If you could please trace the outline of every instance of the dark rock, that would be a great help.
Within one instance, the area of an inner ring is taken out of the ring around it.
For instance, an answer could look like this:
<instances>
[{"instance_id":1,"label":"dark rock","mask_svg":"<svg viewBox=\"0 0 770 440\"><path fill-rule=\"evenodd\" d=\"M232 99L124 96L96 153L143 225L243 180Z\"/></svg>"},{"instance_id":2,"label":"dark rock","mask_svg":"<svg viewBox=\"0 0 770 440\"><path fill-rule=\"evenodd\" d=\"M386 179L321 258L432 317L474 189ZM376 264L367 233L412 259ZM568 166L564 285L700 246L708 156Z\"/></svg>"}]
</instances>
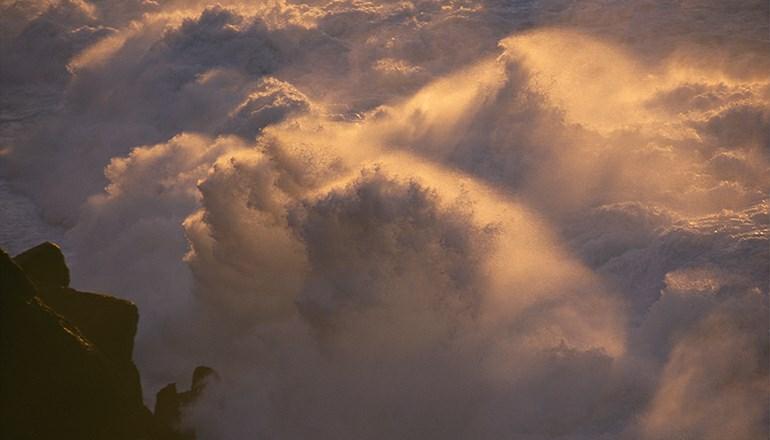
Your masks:
<instances>
[{"instance_id":1,"label":"dark rock","mask_svg":"<svg viewBox=\"0 0 770 440\"><path fill-rule=\"evenodd\" d=\"M135 336L137 329L139 315L137 307L131 302L102 294L79 291L66 287L43 287L38 290L38 294L45 303L78 327L105 355L117 361L131 361Z\"/></svg>"},{"instance_id":2,"label":"dark rock","mask_svg":"<svg viewBox=\"0 0 770 440\"><path fill-rule=\"evenodd\" d=\"M190 440L195 438L194 433L186 430L181 426L181 416L184 409L189 407L198 401L198 400L208 385L219 381L219 376L213 369L203 366L199 366L194 371L190 390L182 392L178 392L175 383L171 383L159 391L156 396L156 403L154 413L157 421L162 425L172 427L180 439Z\"/></svg>"},{"instance_id":3,"label":"dark rock","mask_svg":"<svg viewBox=\"0 0 770 440\"><path fill-rule=\"evenodd\" d=\"M181 406L179 400L179 395L175 383L171 383L162 388L156 395L154 414L156 418L161 424L178 429L181 417Z\"/></svg>"},{"instance_id":4,"label":"dark rock","mask_svg":"<svg viewBox=\"0 0 770 440\"><path fill-rule=\"evenodd\" d=\"M106 295L79 291L69 288L69 270L59 247L52 243L46 242L15 256L14 260L37 287L37 295L48 306L71 323L110 360L125 379L133 384L129 389L134 390L133 397L139 403L142 399L139 372L132 361L133 346L138 322L138 311L136 306L131 302Z\"/></svg>"},{"instance_id":5,"label":"dark rock","mask_svg":"<svg viewBox=\"0 0 770 440\"><path fill-rule=\"evenodd\" d=\"M70 280L69 270L65 262L65 259L60 249L57 245L50 242L45 242L16 256L14 260L21 268L29 279L38 287L65 287L69 286Z\"/></svg>"},{"instance_id":6,"label":"dark rock","mask_svg":"<svg viewBox=\"0 0 770 440\"><path fill-rule=\"evenodd\" d=\"M0 395L0 437L11 439L143 439L152 437L153 418L141 401L141 390L136 379L99 350L78 327L47 305L37 294L35 288L18 265L4 252L0 250Z\"/></svg>"},{"instance_id":7,"label":"dark rock","mask_svg":"<svg viewBox=\"0 0 770 440\"><path fill-rule=\"evenodd\" d=\"M192 403L203 390L203 385L213 373L210 369L195 369L192 390L177 394L175 386L162 393L172 412L160 411L159 417L154 415L143 405L139 374L132 360L133 341L137 329L138 313L136 306L130 302L106 295L79 291L69 288L69 272L61 252L56 244L44 243L12 259L0 248L0 439L174 440L194 438L192 433L180 433L177 429L181 408Z\"/></svg>"}]
</instances>

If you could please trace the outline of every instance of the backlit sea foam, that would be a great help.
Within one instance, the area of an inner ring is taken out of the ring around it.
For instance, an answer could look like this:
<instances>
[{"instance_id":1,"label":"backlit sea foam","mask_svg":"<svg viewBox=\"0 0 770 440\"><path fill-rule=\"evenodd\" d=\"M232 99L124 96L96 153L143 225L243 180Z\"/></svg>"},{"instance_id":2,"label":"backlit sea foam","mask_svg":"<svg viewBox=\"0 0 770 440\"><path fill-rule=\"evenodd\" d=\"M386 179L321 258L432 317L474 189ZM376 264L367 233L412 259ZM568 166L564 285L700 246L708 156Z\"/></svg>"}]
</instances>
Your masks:
<instances>
[{"instance_id":1,"label":"backlit sea foam","mask_svg":"<svg viewBox=\"0 0 770 440\"><path fill-rule=\"evenodd\" d=\"M646 1L426 1L272 0L263 2L23 0L0 2L0 142L0 246L14 254L45 239L60 243L70 262L74 287L108 292L136 302L141 314L135 352L148 404L166 382L185 382L193 365L211 365L223 379L182 416L202 439L501 439L760 439L768 437L768 331L770 144L770 10L767 1L666 0Z\"/></svg>"}]
</instances>

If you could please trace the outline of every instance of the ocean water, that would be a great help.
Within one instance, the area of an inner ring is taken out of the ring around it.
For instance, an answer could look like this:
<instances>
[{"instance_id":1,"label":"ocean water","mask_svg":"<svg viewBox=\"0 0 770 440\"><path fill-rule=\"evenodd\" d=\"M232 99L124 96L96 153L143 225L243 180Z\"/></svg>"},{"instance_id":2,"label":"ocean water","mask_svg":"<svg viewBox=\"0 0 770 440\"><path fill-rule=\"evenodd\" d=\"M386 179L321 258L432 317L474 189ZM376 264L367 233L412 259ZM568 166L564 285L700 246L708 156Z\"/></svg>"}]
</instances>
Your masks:
<instances>
[{"instance_id":1,"label":"ocean water","mask_svg":"<svg viewBox=\"0 0 770 440\"><path fill-rule=\"evenodd\" d=\"M28 197L14 190L7 181L0 179L0 248L12 255L17 254L44 241L51 241L61 244L65 238L63 229L50 225L42 219L39 209Z\"/></svg>"}]
</instances>

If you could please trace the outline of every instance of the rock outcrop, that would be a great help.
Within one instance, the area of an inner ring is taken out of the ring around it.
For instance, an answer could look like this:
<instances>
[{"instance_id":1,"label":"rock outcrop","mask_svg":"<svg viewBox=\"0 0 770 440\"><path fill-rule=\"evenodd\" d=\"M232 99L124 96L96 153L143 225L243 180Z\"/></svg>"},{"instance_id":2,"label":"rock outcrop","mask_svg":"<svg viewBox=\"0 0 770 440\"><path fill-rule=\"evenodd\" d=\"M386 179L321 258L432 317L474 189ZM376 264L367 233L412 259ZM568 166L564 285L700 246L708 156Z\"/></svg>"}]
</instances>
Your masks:
<instances>
[{"instance_id":1,"label":"rock outcrop","mask_svg":"<svg viewBox=\"0 0 770 440\"><path fill-rule=\"evenodd\" d=\"M101 294L77 291L69 287L69 272L60 249L52 243L44 243L12 258L0 249L0 439L57 439L172 440L193 438L192 433L181 434L177 429L180 408L191 403L200 393L201 389L179 398L175 418L165 413L154 415L143 404L139 374L132 360L133 343L139 316L136 306L131 302ZM198 387L204 383L200 378Z\"/></svg>"},{"instance_id":2,"label":"rock outcrop","mask_svg":"<svg viewBox=\"0 0 770 440\"><path fill-rule=\"evenodd\" d=\"M189 391L178 392L174 382L161 389L156 395L156 401L154 413L158 422L165 426L172 427L183 439L187 440L194 439L194 433L181 427L181 418L183 410L196 402L206 387L212 383L220 380L217 374L213 369L203 366L199 366L194 370L191 387Z\"/></svg>"}]
</instances>

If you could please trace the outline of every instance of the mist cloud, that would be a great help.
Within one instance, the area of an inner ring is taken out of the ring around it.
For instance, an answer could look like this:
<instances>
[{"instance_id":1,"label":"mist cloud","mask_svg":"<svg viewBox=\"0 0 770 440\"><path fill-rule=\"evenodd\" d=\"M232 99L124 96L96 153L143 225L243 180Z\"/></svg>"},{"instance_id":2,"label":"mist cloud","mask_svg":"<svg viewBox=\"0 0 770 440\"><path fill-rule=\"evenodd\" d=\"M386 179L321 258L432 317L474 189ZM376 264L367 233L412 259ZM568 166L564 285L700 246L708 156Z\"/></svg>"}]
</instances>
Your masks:
<instances>
[{"instance_id":1,"label":"mist cloud","mask_svg":"<svg viewBox=\"0 0 770 440\"><path fill-rule=\"evenodd\" d=\"M3 116L0 125L0 169L19 227L0 229L0 245L18 247L21 230L60 233L76 287L112 292L136 302L142 314L135 355L144 380L145 399L167 382L183 380L195 364L212 365L223 377L183 419L204 438L471 438L572 439L765 438L768 432L768 212L770 129L766 5L761 2L566 2L546 1L300 2L276 1L254 6L232 2L2 2Z\"/></svg>"}]
</instances>

